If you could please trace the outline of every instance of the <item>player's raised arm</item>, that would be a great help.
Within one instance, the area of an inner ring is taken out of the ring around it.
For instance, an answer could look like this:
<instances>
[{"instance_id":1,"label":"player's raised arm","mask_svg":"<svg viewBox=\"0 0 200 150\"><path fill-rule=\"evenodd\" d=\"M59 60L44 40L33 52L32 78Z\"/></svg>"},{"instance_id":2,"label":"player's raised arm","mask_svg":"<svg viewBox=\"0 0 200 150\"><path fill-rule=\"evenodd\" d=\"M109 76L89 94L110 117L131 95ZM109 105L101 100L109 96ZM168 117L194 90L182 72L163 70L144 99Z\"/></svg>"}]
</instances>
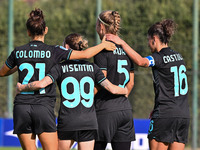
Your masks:
<instances>
[{"instance_id":1,"label":"player's raised arm","mask_svg":"<svg viewBox=\"0 0 200 150\"><path fill-rule=\"evenodd\" d=\"M127 87L123 88L115 85L111 83L108 79L106 79L100 83L101 86L113 94L123 95L127 95L128 93L128 91Z\"/></svg>"},{"instance_id":2,"label":"player's raised arm","mask_svg":"<svg viewBox=\"0 0 200 150\"><path fill-rule=\"evenodd\" d=\"M16 88L17 93L19 93L25 91L31 91L38 90L42 88L44 88L54 82L52 80L49 76L44 77L42 80L39 81L35 81L27 84L22 84L18 82Z\"/></svg>"},{"instance_id":3,"label":"player's raised arm","mask_svg":"<svg viewBox=\"0 0 200 150\"><path fill-rule=\"evenodd\" d=\"M115 44L111 42L107 41L105 41L105 36L103 41L102 39L102 43L99 43L101 44L85 49L87 50L79 51L73 50L71 55L70 58L71 59L88 59L94 56L104 49L111 51L115 50L116 48Z\"/></svg>"},{"instance_id":4,"label":"player's raised arm","mask_svg":"<svg viewBox=\"0 0 200 150\"><path fill-rule=\"evenodd\" d=\"M115 42L117 44L122 46L122 47L128 55L133 61L135 63L139 66L145 67L149 67L149 60L146 58L144 58L134 50L123 40L119 38L119 36L111 34L106 34L106 38L107 40Z\"/></svg>"}]
</instances>

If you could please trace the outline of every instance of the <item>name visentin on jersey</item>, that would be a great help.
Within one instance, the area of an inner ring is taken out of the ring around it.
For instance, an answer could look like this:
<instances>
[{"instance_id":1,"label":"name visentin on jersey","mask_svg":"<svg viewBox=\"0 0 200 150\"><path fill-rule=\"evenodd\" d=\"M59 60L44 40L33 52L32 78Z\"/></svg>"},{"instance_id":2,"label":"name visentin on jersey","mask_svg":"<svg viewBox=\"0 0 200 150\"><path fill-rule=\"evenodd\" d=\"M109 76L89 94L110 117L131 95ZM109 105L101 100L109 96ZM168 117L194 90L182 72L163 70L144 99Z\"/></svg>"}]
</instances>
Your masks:
<instances>
[{"instance_id":1,"label":"name visentin on jersey","mask_svg":"<svg viewBox=\"0 0 200 150\"><path fill-rule=\"evenodd\" d=\"M63 73L69 72L73 72L74 70L74 72L81 71L94 72L94 70L93 65L83 64L68 64L70 65L66 65L62 66Z\"/></svg>"},{"instance_id":2,"label":"name visentin on jersey","mask_svg":"<svg viewBox=\"0 0 200 150\"><path fill-rule=\"evenodd\" d=\"M50 58L51 56L51 52L50 51L36 50L28 50L30 51L24 50L19 50L21 51L16 51L16 57L17 59L22 58Z\"/></svg>"},{"instance_id":3,"label":"name visentin on jersey","mask_svg":"<svg viewBox=\"0 0 200 150\"><path fill-rule=\"evenodd\" d=\"M164 63L174 62L175 61L179 61L183 60L183 57L179 54L174 54L170 55L169 56L167 55L168 56L163 56L163 59Z\"/></svg>"}]
</instances>

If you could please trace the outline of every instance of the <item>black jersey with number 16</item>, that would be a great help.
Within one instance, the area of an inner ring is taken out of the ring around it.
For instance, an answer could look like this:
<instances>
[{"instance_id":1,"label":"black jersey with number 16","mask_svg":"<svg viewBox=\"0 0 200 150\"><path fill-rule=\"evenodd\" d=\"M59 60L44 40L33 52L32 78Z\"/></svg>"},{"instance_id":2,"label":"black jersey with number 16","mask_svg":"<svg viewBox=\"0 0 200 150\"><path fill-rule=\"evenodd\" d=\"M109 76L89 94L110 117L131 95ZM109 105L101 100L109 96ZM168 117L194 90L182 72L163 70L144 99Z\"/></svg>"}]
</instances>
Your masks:
<instances>
[{"instance_id":1,"label":"black jersey with number 16","mask_svg":"<svg viewBox=\"0 0 200 150\"><path fill-rule=\"evenodd\" d=\"M162 49L158 52L153 53L152 56L150 56L146 57L150 60L150 66L152 66L153 78L154 82L155 98L155 104L153 113L152 117L155 118L181 117L185 118L189 118L188 93L188 85L186 71L185 63L182 56L177 52L176 52L168 47L169 48L164 48Z\"/></svg>"}]
</instances>

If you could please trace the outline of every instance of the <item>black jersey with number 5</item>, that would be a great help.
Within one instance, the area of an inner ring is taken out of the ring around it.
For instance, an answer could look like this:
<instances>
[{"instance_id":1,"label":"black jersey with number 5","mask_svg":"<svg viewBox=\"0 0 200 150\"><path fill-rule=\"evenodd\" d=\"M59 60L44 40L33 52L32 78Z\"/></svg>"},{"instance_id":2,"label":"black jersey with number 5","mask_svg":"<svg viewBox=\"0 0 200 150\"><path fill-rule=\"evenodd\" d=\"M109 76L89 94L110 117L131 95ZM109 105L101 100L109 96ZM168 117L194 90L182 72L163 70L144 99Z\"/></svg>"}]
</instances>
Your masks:
<instances>
[{"instance_id":1,"label":"black jersey with number 5","mask_svg":"<svg viewBox=\"0 0 200 150\"><path fill-rule=\"evenodd\" d=\"M112 52L106 51L104 50L95 56L94 60L95 64L100 67L101 70L103 70L107 71L107 79L112 83L121 87L125 87L125 85L129 82L130 78L130 72L134 70L134 67L132 62L120 45L116 45L117 49L116 50ZM121 110L132 109L131 105L128 99L123 95L116 95L112 94L104 89L101 89L95 96L95 107L98 114Z\"/></svg>"},{"instance_id":2,"label":"black jersey with number 5","mask_svg":"<svg viewBox=\"0 0 200 150\"><path fill-rule=\"evenodd\" d=\"M46 75L47 72L56 64L63 60L68 60L72 51L73 50L68 50L60 46L53 46L47 45L40 41L31 41L31 42L25 45L18 47L15 48L7 59L6 64L9 68L12 68L16 66L18 67L18 82L22 83L23 84L27 84L31 82L43 79ZM22 92L15 97L15 99L14 103L17 104L47 104L53 106L54 106L55 100L56 100L55 95L56 94L55 85L52 85L38 91Z\"/></svg>"},{"instance_id":3,"label":"black jersey with number 5","mask_svg":"<svg viewBox=\"0 0 200 150\"><path fill-rule=\"evenodd\" d=\"M153 53L152 56L148 56L153 58L152 68L154 85L155 95L155 104L152 118L157 118L178 117L189 118L188 94L188 84L187 80L185 63L182 56L177 52L176 52L168 47L169 48L164 48L162 49L158 52Z\"/></svg>"},{"instance_id":4,"label":"black jersey with number 5","mask_svg":"<svg viewBox=\"0 0 200 150\"><path fill-rule=\"evenodd\" d=\"M104 75L100 69L94 64L83 60L73 60L69 61L66 61L53 67L47 75L52 78L53 81L56 80L60 91L61 100L59 113L58 120L58 131L67 131L86 130L90 130L97 129L97 122L95 109L93 104L94 102L94 85L100 83L106 79Z\"/></svg>"}]
</instances>

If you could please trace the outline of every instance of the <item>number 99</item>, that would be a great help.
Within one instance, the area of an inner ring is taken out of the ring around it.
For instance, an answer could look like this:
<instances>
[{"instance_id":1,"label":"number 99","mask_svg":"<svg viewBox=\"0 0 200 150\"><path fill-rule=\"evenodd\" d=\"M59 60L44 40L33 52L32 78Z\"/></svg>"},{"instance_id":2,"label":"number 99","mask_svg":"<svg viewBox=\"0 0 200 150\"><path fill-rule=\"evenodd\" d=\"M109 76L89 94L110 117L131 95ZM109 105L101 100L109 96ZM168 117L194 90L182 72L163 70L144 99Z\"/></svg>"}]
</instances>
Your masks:
<instances>
[{"instance_id":1,"label":"number 99","mask_svg":"<svg viewBox=\"0 0 200 150\"><path fill-rule=\"evenodd\" d=\"M94 91L94 82L91 77L86 76L80 80L80 85L78 81L78 80L73 77L68 77L63 80L61 84L61 92L62 96L66 99L63 103L66 107L70 108L74 108L78 106L80 102L87 108L89 108L93 105ZM67 84L69 84L70 82L73 86L73 93L68 93ZM85 91L84 86L87 82L89 85L89 91L87 94ZM83 98L81 101L81 97Z\"/></svg>"}]
</instances>

